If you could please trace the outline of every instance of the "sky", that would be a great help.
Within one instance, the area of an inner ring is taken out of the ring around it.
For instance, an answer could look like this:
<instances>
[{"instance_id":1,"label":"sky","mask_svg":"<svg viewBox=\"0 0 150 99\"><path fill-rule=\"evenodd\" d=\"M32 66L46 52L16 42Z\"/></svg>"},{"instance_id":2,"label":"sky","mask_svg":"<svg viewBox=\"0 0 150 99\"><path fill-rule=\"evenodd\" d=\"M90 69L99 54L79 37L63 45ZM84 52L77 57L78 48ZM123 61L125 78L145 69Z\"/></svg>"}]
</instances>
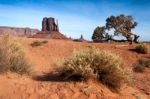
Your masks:
<instances>
[{"instance_id":1,"label":"sky","mask_svg":"<svg viewBox=\"0 0 150 99\"><path fill-rule=\"evenodd\" d=\"M106 22L106 18L112 15L116 16L122 14L128 15L132 15L134 18L138 23L138 25L132 32L138 35L140 35L140 40L143 41L150 41L150 0L0 0L0 26L24 27L36 28L40 30L41 30L42 26L42 21L43 17L53 17L56 19L58 19L60 32L64 34L68 37L77 38L79 38L81 34L83 35L85 39L90 40L94 30L97 26L104 26Z\"/></svg>"}]
</instances>

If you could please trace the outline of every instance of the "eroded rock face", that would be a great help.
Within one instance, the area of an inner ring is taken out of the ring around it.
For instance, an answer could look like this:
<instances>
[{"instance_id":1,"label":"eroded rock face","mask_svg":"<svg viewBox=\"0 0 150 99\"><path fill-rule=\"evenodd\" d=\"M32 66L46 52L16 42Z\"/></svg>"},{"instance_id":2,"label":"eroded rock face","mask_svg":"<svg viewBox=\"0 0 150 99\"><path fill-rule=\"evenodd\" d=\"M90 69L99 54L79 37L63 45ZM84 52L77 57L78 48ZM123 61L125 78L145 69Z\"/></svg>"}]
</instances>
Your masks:
<instances>
[{"instance_id":1,"label":"eroded rock face","mask_svg":"<svg viewBox=\"0 0 150 99\"><path fill-rule=\"evenodd\" d=\"M30 37L39 32L39 30L38 29L24 28L8 27L4 26L0 26L0 35L10 34L15 36L26 37Z\"/></svg>"},{"instance_id":2,"label":"eroded rock face","mask_svg":"<svg viewBox=\"0 0 150 99\"><path fill-rule=\"evenodd\" d=\"M0 35L10 34L15 36L26 37L42 38L46 38L59 39L68 39L66 36L59 32L59 30L58 21L55 22L55 19L51 17L50 18L44 17L46 18L43 18L42 24L42 28L40 32L38 29L24 28L8 27L4 26L0 26Z\"/></svg>"},{"instance_id":3,"label":"eroded rock face","mask_svg":"<svg viewBox=\"0 0 150 99\"><path fill-rule=\"evenodd\" d=\"M42 27L41 31L31 37L38 38L43 38L58 39L68 39L66 36L59 32L59 30L58 21L55 22L55 19L51 17L48 18L47 17L43 18L42 23Z\"/></svg>"},{"instance_id":4,"label":"eroded rock face","mask_svg":"<svg viewBox=\"0 0 150 99\"><path fill-rule=\"evenodd\" d=\"M55 22L55 19L51 17L49 18L45 17L44 19L43 17L42 26L42 31L59 31L58 22Z\"/></svg>"}]
</instances>

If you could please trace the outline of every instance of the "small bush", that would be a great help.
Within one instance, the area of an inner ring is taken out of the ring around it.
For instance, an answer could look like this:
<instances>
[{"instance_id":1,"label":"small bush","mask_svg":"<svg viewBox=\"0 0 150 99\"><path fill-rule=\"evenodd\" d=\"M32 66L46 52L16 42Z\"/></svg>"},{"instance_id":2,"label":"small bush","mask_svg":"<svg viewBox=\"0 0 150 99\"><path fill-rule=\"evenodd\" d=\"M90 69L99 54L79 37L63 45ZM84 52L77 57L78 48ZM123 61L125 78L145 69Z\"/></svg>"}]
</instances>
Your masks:
<instances>
[{"instance_id":1,"label":"small bush","mask_svg":"<svg viewBox=\"0 0 150 99\"><path fill-rule=\"evenodd\" d=\"M117 90L117 89L121 89L120 88L124 83L129 82L130 82L131 72L130 70L125 68L123 65L123 63L119 56L116 55L110 52L106 51L99 51L98 49L92 48L90 49L81 51L81 52L74 53L73 55L64 61L63 66L63 67L60 72L66 75L62 75L65 76L65 79L69 79L72 77L78 77L83 79L84 80L85 80L92 77L93 78L95 78L101 81L101 82L109 87L110 87Z\"/></svg>"},{"instance_id":2,"label":"small bush","mask_svg":"<svg viewBox=\"0 0 150 99\"><path fill-rule=\"evenodd\" d=\"M49 41L46 40L42 41L43 44L48 43L48 42Z\"/></svg>"},{"instance_id":3,"label":"small bush","mask_svg":"<svg viewBox=\"0 0 150 99\"><path fill-rule=\"evenodd\" d=\"M35 41L32 43L31 44L32 47L42 46L41 45L49 42L45 40L43 41Z\"/></svg>"},{"instance_id":4,"label":"small bush","mask_svg":"<svg viewBox=\"0 0 150 99\"><path fill-rule=\"evenodd\" d=\"M137 46L136 46L134 50L139 53L147 54L148 52L148 48L145 46L147 45L141 44Z\"/></svg>"},{"instance_id":5,"label":"small bush","mask_svg":"<svg viewBox=\"0 0 150 99\"><path fill-rule=\"evenodd\" d=\"M150 68L150 59L142 59L138 60L139 61L135 64L134 65L133 70L136 72L144 72L144 71L146 67L149 68Z\"/></svg>"},{"instance_id":6,"label":"small bush","mask_svg":"<svg viewBox=\"0 0 150 99\"><path fill-rule=\"evenodd\" d=\"M145 67L150 68L150 59L142 58L144 59L140 59L139 62L139 63Z\"/></svg>"},{"instance_id":7,"label":"small bush","mask_svg":"<svg viewBox=\"0 0 150 99\"><path fill-rule=\"evenodd\" d=\"M35 41L32 43L31 44L32 47L41 46L43 44L39 41Z\"/></svg>"},{"instance_id":8,"label":"small bush","mask_svg":"<svg viewBox=\"0 0 150 99\"><path fill-rule=\"evenodd\" d=\"M139 64L135 64L134 68L133 66L133 71L138 72L143 72L145 69L146 68L142 65L138 63Z\"/></svg>"},{"instance_id":9,"label":"small bush","mask_svg":"<svg viewBox=\"0 0 150 99\"><path fill-rule=\"evenodd\" d=\"M27 61L25 57L25 54L21 46L17 41L16 39L15 41L15 38L9 35L6 35L2 37L0 43L0 73L6 72L9 71L15 72L22 75L23 74L29 73L30 71L30 66Z\"/></svg>"}]
</instances>

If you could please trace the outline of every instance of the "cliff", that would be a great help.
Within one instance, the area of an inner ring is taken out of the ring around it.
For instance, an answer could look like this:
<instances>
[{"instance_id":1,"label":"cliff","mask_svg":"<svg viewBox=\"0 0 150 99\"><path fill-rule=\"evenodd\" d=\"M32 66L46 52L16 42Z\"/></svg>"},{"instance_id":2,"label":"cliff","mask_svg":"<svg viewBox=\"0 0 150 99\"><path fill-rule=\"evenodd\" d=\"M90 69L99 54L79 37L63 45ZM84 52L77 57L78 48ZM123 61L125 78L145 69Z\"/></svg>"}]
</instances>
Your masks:
<instances>
[{"instance_id":1,"label":"cliff","mask_svg":"<svg viewBox=\"0 0 150 99\"><path fill-rule=\"evenodd\" d=\"M43 17L42 26L42 31L55 31L59 32L58 22L59 21L55 22L55 19L51 17L49 18L45 17L44 19Z\"/></svg>"},{"instance_id":2,"label":"cliff","mask_svg":"<svg viewBox=\"0 0 150 99\"><path fill-rule=\"evenodd\" d=\"M9 34L16 36L23 37L27 37L40 38L44 38L59 39L68 39L66 36L59 32L59 30L58 21L55 22L55 19L51 17L50 18L44 17L42 21L42 28L40 32L38 29L26 28L20 28L12 27L0 26L0 35Z\"/></svg>"},{"instance_id":3,"label":"cliff","mask_svg":"<svg viewBox=\"0 0 150 99\"><path fill-rule=\"evenodd\" d=\"M38 29L24 28L8 27L4 26L0 26L0 35L10 34L15 36L24 37L30 37L39 32L39 30Z\"/></svg>"}]
</instances>

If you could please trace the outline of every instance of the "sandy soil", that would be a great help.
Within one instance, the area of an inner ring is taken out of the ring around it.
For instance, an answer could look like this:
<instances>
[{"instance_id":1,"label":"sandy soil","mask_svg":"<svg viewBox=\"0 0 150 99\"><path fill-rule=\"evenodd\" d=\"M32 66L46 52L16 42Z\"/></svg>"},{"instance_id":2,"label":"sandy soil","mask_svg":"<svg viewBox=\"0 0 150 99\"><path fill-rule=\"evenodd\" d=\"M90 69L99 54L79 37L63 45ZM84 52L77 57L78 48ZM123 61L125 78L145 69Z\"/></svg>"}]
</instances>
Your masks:
<instances>
[{"instance_id":1,"label":"sandy soil","mask_svg":"<svg viewBox=\"0 0 150 99\"><path fill-rule=\"evenodd\" d=\"M122 57L124 61L125 65L125 66L132 67L132 64L136 62L138 59L143 58L150 58L150 54L139 54L128 49L132 49L137 44L130 45L127 43L92 43L80 42L76 42L65 40L48 40L48 43L41 45L43 46L33 47L30 45L33 41L38 40L45 40L43 39L23 38L19 38L20 43L22 44L26 52L27 57L29 61L32 65L33 73L31 76L21 76L14 73L10 73L2 74L0 76L0 99L78 99L132 99L150 99L150 70L145 70L144 73L134 73L134 83L132 87L130 86L124 86L119 93L112 92L110 89L100 83L93 80L90 80L86 82L65 81L61 81L56 78L57 77L52 75L50 76L46 76L48 72L53 71L53 67L54 62L67 58L70 55L75 51L81 50L89 47L94 46L102 50L108 50L113 52ZM150 48L150 44L146 44L149 46Z\"/></svg>"}]
</instances>

